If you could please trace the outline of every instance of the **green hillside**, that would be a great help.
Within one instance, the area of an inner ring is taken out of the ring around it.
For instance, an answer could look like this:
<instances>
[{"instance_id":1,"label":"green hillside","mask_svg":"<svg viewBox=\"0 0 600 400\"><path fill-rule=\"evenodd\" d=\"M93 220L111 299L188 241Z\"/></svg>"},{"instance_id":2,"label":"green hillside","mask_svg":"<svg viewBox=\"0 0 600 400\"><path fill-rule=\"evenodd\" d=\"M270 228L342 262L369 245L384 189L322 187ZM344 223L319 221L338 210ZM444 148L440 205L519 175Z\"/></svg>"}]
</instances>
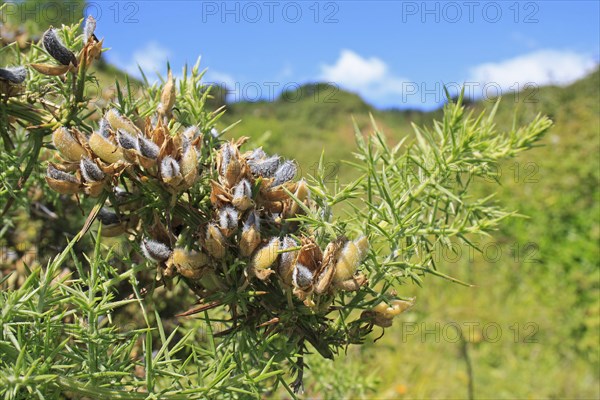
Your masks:
<instances>
[{"instance_id":1,"label":"green hillside","mask_svg":"<svg viewBox=\"0 0 600 400\"><path fill-rule=\"evenodd\" d=\"M509 220L491 243L482 241L484 256L462 248L459 255L440 255L440 269L476 287L455 286L431 276L423 288L405 287L406 294L420 295L414 311L404 316L403 322L389 329L376 346L358 353L350 349L348 358L341 357L335 363L321 362L313 372L322 382L312 389L332 398L360 394L352 384L332 392L327 384L337 374L347 374L364 389L377 380L374 392L365 391L366 395L393 398L435 397L442 398L467 396L469 382L467 359L471 366L474 395L479 398L528 398L599 397L600 371L598 348L600 323L599 294L599 243L600 236L598 203L600 116L600 71L567 87L544 87L534 91L505 95L499 107L497 120L500 128L506 129L530 119L539 112L549 115L556 124L543 140L542 146L501 167L499 201L529 217ZM323 150L331 163L331 173L339 172L342 184L350 173L339 160L352 159L353 129L351 115L368 133L370 112L389 138L396 140L412 134L410 123L426 124L440 114L414 111L382 111L374 109L353 94L338 90L329 101L321 101L333 90L323 84L302 87L300 94L285 95L273 102L230 104L222 125L242 120L232 131L235 136L245 135L262 140L266 149L298 160L305 173L309 173ZM492 107L492 100L471 104L475 111ZM461 327L467 343L456 339L454 323Z\"/></svg>"}]
</instances>

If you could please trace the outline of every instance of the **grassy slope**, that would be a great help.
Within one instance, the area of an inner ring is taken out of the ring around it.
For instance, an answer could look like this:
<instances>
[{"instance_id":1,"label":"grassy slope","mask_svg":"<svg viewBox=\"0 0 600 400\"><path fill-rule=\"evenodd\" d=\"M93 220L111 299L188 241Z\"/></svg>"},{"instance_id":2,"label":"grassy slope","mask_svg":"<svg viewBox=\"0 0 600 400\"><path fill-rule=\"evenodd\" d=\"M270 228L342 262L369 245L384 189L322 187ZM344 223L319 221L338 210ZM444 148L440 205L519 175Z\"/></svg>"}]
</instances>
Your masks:
<instances>
[{"instance_id":1,"label":"grassy slope","mask_svg":"<svg viewBox=\"0 0 600 400\"><path fill-rule=\"evenodd\" d=\"M529 120L539 111L550 115L557 123L539 147L504 165L498 197L508 208L518 210L531 218L510 220L495 236L486 260L477 255L471 257L465 248L456 262L441 262L442 269L475 284L475 288L461 287L436 278L428 278L422 289L406 286L402 295L419 295L417 306L390 329L375 348L349 352L354 367L375 375L380 381L378 395L388 397L466 397L468 380L464 355L449 323L457 322L471 342L466 346L473 366L475 397L538 398L599 396L598 331L600 326L598 299L599 280L598 263L599 217L598 213L599 145L600 73L596 73L566 88L546 87L536 92L504 96L496 119L500 128L510 129L516 109L517 123ZM300 100L253 104L239 103L231 106L224 122L242 121L233 133L262 139L267 150L298 159L306 174L325 148L327 159L338 165L340 159L350 159L353 146L351 113L368 132L368 112L372 113L387 135L395 139L410 133L410 122L427 123L440 112L428 113L373 110L354 94L338 92L332 98L338 102L323 102L308 90ZM342 164L339 171L343 181L351 174ZM334 366L323 367L340 369L348 360L341 357ZM468 334L468 323L478 323L472 336ZM472 105L477 110L490 107L490 103ZM501 330L501 337L494 341L496 326ZM498 249L502 252L496 261L493 254ZM526 337L536 342L525 343Z\"/></svg>"}]
</instances>

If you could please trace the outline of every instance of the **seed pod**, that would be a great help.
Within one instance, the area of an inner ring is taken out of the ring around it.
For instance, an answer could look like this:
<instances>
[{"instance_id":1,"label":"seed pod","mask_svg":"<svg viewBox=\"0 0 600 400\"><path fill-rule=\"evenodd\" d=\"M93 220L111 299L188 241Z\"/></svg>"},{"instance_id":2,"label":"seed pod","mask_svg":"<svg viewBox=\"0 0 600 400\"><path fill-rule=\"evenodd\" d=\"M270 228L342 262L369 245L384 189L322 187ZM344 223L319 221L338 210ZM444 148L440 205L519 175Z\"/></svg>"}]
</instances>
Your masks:
<instances>
[{"instance_id":1,"label":"seed pod","mask_svg":"<svg viewBox=\"0 0 600 400\"><path fill-rule=\"evenodd\" d=\"M54 145L61 154L63 156L70 161L76 162L88 154L78 139L65 127L60 127L54 131L52 137Z\"/></svg>"},{"instance_id":2,"label":"seed pod","mask_svg":"<svg viewBox=\"0 0 600 400\"><path fill-rule=\"evenodd\" d=\"M262 148L263 147L260 147L255 149L249 154L247 154L245 158L248 160L253 160L257 161L266 158L266 154Z\"/></svg>"},{"instance_id":3,"label":"seed pod","mask_svg":"<svg viewBox=\"0 0 600 400\"><path fill-rule=\"evenodd\" d=\"M313 272L308 268L300 263L296 263L294 268L292 280L294 287L300 289L305 290L311 286L313 281Z\"/></svg>"},{"instance_id":4,"label":"seed pod","mask_svg":"<svg viewBox=\"0 0 600 400\"><path fill-rule=\"evenodd\" d=\"M66 172L62 171L58 169L52 164L48 164L46 177L46 181L51 189L61 194L74 194L79 192L81 188L81 184L76 177Z\"/></svg>"},{"instance_id":5,"label":"seed pod","mask_svg":"<svg viewBox=\"0 0 600 400\"><path fill-rule=\"evenodd\" d=\"M221 232L215 224L209 224L207 228L205 246L210 255L218 259L225 257L226 247L226 240Z\"/></svg>"},{"instance_id":6,"label":"seed pod","mask_svg":"<svg viewBox=\"0 0 600 400\"><path fill-rule=\"evenodd\" d=\"M0 68L0 80L4 80L9 82L12 84L20 84L24 82L27 76L27 69L22 66L15 66L17 67Z\"/></svg>"},{"instance_id":7,"label":"seed pod","mask_svg":"<svg viewBox=\"0 0 600 400\"><path fill-rule=\"evenodd\" d=\"M296 164L292 161L288 160L278 167L274 175L274 180L271 186L277 186L289 181L293 179L297 172L297 168Z\"/></svg>"},{"instance_id":8,"label":"seed pod","mask_svg":"<svg viewBox=\"0 0 600 400\"><path fill-rule=\"evenodd\" d=\"M84 41L87 42L91 40L89 39L93 39L94 32L96 27L96 21L90 14L86 19L84 27L83 32Z\"/></svg>"},{"instance_id":9,"label":"seed pod","mask_svg":"<svg viewBox=\"0 0 600 400\"><path fill-rule=\"evenodd\" d=\"M333 279L334 282L341 282L346 280L353 276L360 263L366 254L368 243L366 237L363 237L354 242L348 241L341 252L336 265L335 273Z\"/></svg>"},{"instance_id":10,"label":"seed pod","mask_svg":"<svg viewBox=\"0 0 600 400\"><path fill-rule=\"evenodd\" d=\"M297 184L296 190L293 195L302 202L308 198L309 198L310 192L305 180L301 179ZM287 213L287 217L293 217L298 214L301 209L300 205L296 201L292 200L292 203Z\"/></svg>"},{"instance_id":11,"label":"seed pod","mask_svg":"<svg viewBox=\"0 0 600 400\"><path fill-rule=\"evenodd\" d=\"M280 161L280 157L276 155L273 156L266 159L254 160L248 161L248 165L252 174L255 176L265 177L266 178L273 177L279 166Z\"/></svg>"},{"instance_id":12,"label":"seed pod","mask_svg":"<svg viewBox=\"0 0 600 400\"><path fill-rule=\"evenodd\" d=\"M213 127L210 131L210 135L215 138L217 138L221 135L220 134L217 130L217 129Z\"/></svg>"},{"instance_id":13,"label":"seed pod","mask_svg":"<svg viewBox=\"0 0 600 400\"><path fill-rule=\"evenodd\" d=\"M268 243L257 251L252 260L250 265L253 269L260 270L269 268L276 260L278 256L278 252L280 245L280 239L276 237L271 239Z\"/></svg>"},{"instance_id":14,"label":"seed pod","mask_svg":"<svg viewBox=\"0 0 600 400\"><path fill-rule=\"evenodd\" d=\"M179 274L189 279L199 279L203 274L204 267L208 265L210 261L208 256L201 252L193 251L187 251L181 248L175 248L171 259Z\"/></svg>"},{"instance_id":15,"label":"seed pod","mask_svg":"<svg viewBox=\"0 0 600 400\"><path fill-rule=\"evenodd\" d=\"M42 38L42 43L47 52L57 61L61 64L67 66L71 64L77 68L78 63L76 58L74 54L67 48L64 45L59 38L57 34L56 29L50 27L44 34Z\"/></svg>"},{"instance_id":16,"label":"seed pod","mask_svg":"<svg viewBox=\"0 0 600 400\"><path fill-rule=\"evenodd\" d=\"M252 200L252 192L250 183L247 179L243 179L234 187L234 196L232 202L235 207L240 210L244 211L251 207L253 203Z\"/></svg>"},{"instance_id":17,"label":"seed pod","mask_svg":"<svg viewBox=\"0 0 600 400\"><path fill-rule=\"evenodd\" d=\"M116 138L119 146L126 150L131 150L138 151L139 147L138 140L137 142L136 138L125 131L118 128Z\"/></svg>"},{"instance_id":18,"label":"seed pod","mask_svg":"<svg viewBox=\"0 0 600 400\"><path fill-rule=\"evenodd\" d=\"M93 132L90 136L89 141L89 145L92 150L102 161L112 164L124 159L123 150L108 139L108 132L106 136L102 134L103 130L101 126L98 132ZM107 127L104 132L108 131Z\"/></svg>"},{"instance_id":19,"label":"seed pod","mask_svg":"<svg viewBox=\"0 0 600 400\"><path fill-rule=\"evenodd\" d=\"M40 73L49 76L57 76L62 75L69 71L70 67L69 66L59 65L41 64L33 63L29 65L29 66Z\"/></svg>"},{"instance_id":20,"label":"seed pod","mask_svg":"<svg viewBox=\"0 0 600 400\"><path fill-rule=\"evenodd\" d=\"M80 170L85 182L96 182L100 181L104 179L105 175L95 162L86 157L82 157L80 161Z\"/></svg>"},{"instance_id":21,"label":"seed pod","mask_svg":"<svg viewBox=\"0 0 600 400\"><path fill-rule=\"evenodd\" d=\"M126 231L126 221L122 221L116 213L111 211L106 208L101 208L97 215L97 219L99 220L102 225L101 236L106 237L114 237L120 235Z\"/></svg>"},{"instance_id":22,"label":"seed pod","mask_svg":"<svg viewBox=\"0 0 600 400\"><path fill-rule=\"evenodd\" d=\"M172 251L167 245L157 241L147 238L143 238L141 244L141 249L145 257L149 260L157 263L166 261L171 255Z\"/></svg>"},{"instance_id":23,"label":"seed pod","mask_svg":"<svg viewBox=\"0 0 600 400\"><path fill-rule=\"evenodd\" d=\"M178 186L181 182L183 178L181 175L180 166L176 160L170 156L165 156L167 157L163 158L160 164L160 172L162 180L169 186L174 188Z\"/></svg>"},{"instance_id":24,"label":"seed pod","mask_svg":"<svg viewBox=\"0 0 600 400\"><path fill-rule=\"evenodd\" d=\"M185 150L180 161L181 171L182 176L185 183L187 187L191 187L195 182L197 178L198 174L198 160L196 150L193 146L189 145Z\"/></svg>"},{"instance_id":25,"label":"seed pod","mask_svg":"<svg viewBox=\"0 0 600 400\"><path fill-rule=\"evenodd\" d=\"M334 275L339 256L347 241L347 237L341 236L327 245L323 255L323 259L316 283L315 288L315 293L320 294L324 293L330 288Z\"/></svg>"},{"instance_id":26,"label":"seed pod","mask_svg":"<svg viewBox=\"0 0 600 400\"><path fill-rule=\"evenodd\" d=\"M115 130L122 130L134 136L141 133L139 129L134 123L120 114L117 110L113 108L106 112L105 117L111 127Z\"/></svg>"},{"instance_id":27,"label":"seed pod","mask_svg":"<svg viewBox=\"0 0 600 400\"><path fill-rule=\"evenodd\" d=\"M99 127L97 133L104 138L108 139L110 136L110 125L105 117L102 117L99 122Z\"/></svg>"},{"instance_id":28,"label":"seed pod","mask_svg":"<svg viewBox=\"0 0 600 400\"><path fill-rule=\"evenodd\" d=\"M152 160L156 160L158 156L160 148L152 141L138 134L138 144L140 153L145 157Z\"/></svg>"},{"instance_id":29,"label":"seed pod","mask_svg":"<svg viewBox=\"0 0 600 400\"><path fill-rule=\"evenodd\" d=\"M258 215L254 212L251 212L244 224L240 240L239 248L242 256L247 257L251 255L259 244L261 240L260 231L260 224Z\"/></svg>"},{"instance_id":30,"label":"seed pod","mask_svg":"<svg viewBox=\"0 0 600 400\"><path fill-rule=\"evenodd\" d=\"M284 283L288 284L288 285L292 283L294 270L294 265L299 253L298 249L293 251L285 251L280 254L280 259L279 264L278 273ZM297 242L290 236L285 236L282 241L282 250L285 250L296 247L298 246Z\"/></svg>"},{"instance_id":31,"label":"seed pod","mask_svg":"<svg viewBox=\"0 0 600 400\"><path fill-rule=\"evenodd\" d=\"M175 95L175 86L172 73L169 69L167 81L162 91L161 96L161 101L158 107L158 113L165 116L170 117L172 108L174 104L176 96Z\"/></svg>"},{"instance_id":32,"label":"seed pod","mask_svg":"<svg viewBox=\"0 0 600 400\"><path fill-rule=\"evenodd\" d=\"M221 182L229 188L233 187L237 181L241 171L240 156L236 147L229 143L225 143L221 148L219 155L220 170L219 170Z\"/></svg>"},{"instance_id":33,"label":"seed pod","mask_svg":"<svg viewBox=\"0 0 600 400\"><path fill-rule=\"evenodd\" d=\"M238 226L239 213L236 209L230 206L226 206L219 210L219 224L221 229L225 236L229 236Z\"/></svg>"}]
</instances>

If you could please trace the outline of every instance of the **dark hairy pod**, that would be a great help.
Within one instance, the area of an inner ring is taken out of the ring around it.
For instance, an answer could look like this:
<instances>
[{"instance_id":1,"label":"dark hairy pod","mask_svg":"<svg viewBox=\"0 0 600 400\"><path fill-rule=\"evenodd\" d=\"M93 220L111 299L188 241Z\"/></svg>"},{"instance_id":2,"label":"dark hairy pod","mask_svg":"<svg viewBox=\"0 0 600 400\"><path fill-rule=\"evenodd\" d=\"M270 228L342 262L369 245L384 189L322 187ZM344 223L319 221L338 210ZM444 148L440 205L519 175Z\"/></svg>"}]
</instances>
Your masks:
<instances>
[{"instance_id":1,"label":"dark hairy pod","mask_svg":"<svg viewBox=\"0 0 600 400\"><path fill-rule=\"evenodd\" d=\"M27 71L25 67L21 66L15 66L17 67L0 68L0 80L5 80L13 84L20 84L24 82L27 76Z\"/></svg>"},{"instance_id":2,"label":"dark hairy pod","mask_svg":"<svg viewBox=\"0 0 600 400\"><path fill-rule=\"evenodd\" d=\"M167 260L172 254L172 250L166 245L160 242L150 239L144 238L141 243L141 249L145 257L151 261L158 262L163 262Z\"/></svg>"},{"instance_id":3,"label":"dark hairy pod","mask_svg":"<svg viewBox=\"0 0 600 400\"><path fill-rule=\"evenodd\" d=\"M61 64L67 66L71 64L77 66L78 62L73 52L68 49L61 41L58 36L56 29L50 27L44 34L42 39L42 43L47 52L57 61Z\"/></svg>"},{"instance_id":4,"label":"dark hairy pod","mask_svg":"<svg viewBox=\"0 0 600 400\"><path fill-rule=\"evenodd\" d=\"M280 157L276 155L267 158L258 160L250 159L248 164L253 175L263 177L272 177L276 172L279 166L280 162Z\"/></svg>"},{"instance_id":5,"label":"dark hairy pod","mask_svg":"<svg viewBox=\"0 0 600 400\"><path fill-rule=\"evenodd\" d=\"M83 177L86 182L97 182L102 180L105 176L104 172L99 168L97 164L88 158L82 157L80 164L80 170Z\"/></svg>"},{"instance_id":6,"label":"dark hairy pod","mask_svg":"<svg viewBox=\"0 0 600 400\"><path fill-rule=\"evenodd\" d=\"M288 160L283 163L283 164L279 166L274 175L275 179L273 182L273 186L277 186L289 181L293 179L297 172L297 168L296 164L292 161Z\"/></svg>"},{"instance_id":7,"label":"dark hairy pod","mask_svg":"<svg viewBox=\"0 0 600 400\"><path fill-rule=\"evenodd\" d=\"M128 150L138 150L138 142L136 138L124 131L119 129L117 132L117 141L120 147L121 147Z\"/></svg>"},{"instance_id":8,"label":"dark hairy pod","mask_svg":"<svg viewBox=\"0 0 600 400\"><path fill-rule=\"evenodd\" d=\"M143 156L153 160L157 158L159 153L159 147L155 143L148 139L142 136L138 136L139 150Z\"/></svg>"}]
</instances>

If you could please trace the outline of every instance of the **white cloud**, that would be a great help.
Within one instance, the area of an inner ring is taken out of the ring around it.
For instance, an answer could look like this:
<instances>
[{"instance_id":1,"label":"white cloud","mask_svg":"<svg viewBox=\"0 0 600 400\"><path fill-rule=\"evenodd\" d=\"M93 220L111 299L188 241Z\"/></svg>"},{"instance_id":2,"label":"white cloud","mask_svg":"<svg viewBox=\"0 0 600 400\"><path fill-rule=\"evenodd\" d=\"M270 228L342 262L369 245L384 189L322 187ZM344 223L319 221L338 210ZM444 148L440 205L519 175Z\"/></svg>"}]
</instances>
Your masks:
<instances>
[{"instance_id":1,"label":"white cloud","mask_svg":"<svg viewBox=\"0 0 600 400\"><path fill-rule=\"evenodd\" d=\"M482 84L492 83L499 86L504 90L517 87L521 88L528 83L540 86L552 84L559 85L567 85L584 76L596 67L596 62L592 56L570 51L548 50L541 50L498 62L483 63L474 67L470 70L470 82L476 82Z\"/></svg>"},{"instance_id":2,"label":"white cloud","mask_svg":"<svg viewBox=\"0 0 600 400\"><path fill-rule=\"evenodd\" d=\"M154 76L155 72L164 73L166 70L168 58L171 54L168 49L155 42L147 42L145 46L134 51L129 59L125 61L122 58L115 55L114 60L115 64L122 68L129 74L136 77L141 77L138 66L142 69L148 78L149 80Z\"/></svg>"},{"instance_id":3,"label":"white cloud","mask_svg":"<svg viewBox=\"0 0 600 400\"><path fill-rule=\"evenodd\" d=\"M203 79L205 81L211 83L220 84L224 84L227 88L231 90L235 88L236 82L233 76L227 73L222 72L209 69Z\"/></svg>"},{"instance_id":4,"label":"white cloud","mask_svg":"<svg viewBox=\"0 0 600 400\"><path fill-rule=\"evenodd\" d=\"M376 57L366 58L350 50L345 49L341 51L340 56L334 64L330 65L322 65L319 79L328 82L334 82L343 87L357 92L370 100L377 100L390 95L400 95L403 90L404 83L408 81L407 79L393 75L389 70L388 65L382 60Z\"/></svg>"}]
</instances>

